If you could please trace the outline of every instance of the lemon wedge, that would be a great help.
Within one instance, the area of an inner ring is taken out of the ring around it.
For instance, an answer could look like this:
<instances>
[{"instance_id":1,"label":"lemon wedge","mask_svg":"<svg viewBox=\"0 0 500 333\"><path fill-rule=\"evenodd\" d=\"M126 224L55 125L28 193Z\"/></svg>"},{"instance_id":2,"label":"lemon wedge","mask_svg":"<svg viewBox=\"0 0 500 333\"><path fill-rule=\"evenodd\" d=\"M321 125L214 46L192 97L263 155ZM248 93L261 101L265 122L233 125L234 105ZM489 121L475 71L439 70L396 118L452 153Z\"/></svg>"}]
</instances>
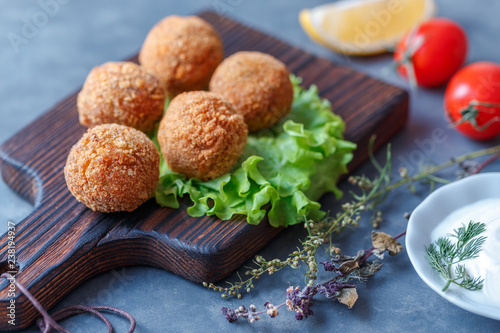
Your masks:
<instances>
[{"instance_id":1,"label":"lemon wedge","mask_svg":"<svg viewBox=\"0 0 500 333\"><path fill-rule=\"evenodd\" d=\"M352 55L369 55L392 51L405 32L414 26L432 17L436 12L436 5L433 0L343 0L323 5L310 9L303 9L299 15L299 21L302 27L311 39L340 53Z\"/></svg>"}]
</instances>

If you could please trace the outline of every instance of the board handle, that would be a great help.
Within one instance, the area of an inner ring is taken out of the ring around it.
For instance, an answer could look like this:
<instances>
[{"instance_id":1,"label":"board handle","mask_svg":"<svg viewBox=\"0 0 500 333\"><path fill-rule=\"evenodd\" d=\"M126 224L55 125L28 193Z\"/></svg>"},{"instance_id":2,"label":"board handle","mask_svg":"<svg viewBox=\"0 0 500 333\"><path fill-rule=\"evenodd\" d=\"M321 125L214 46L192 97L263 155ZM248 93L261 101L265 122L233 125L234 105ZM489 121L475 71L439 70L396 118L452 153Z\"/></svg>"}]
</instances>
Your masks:
<instances>
[{"instance_id":1,"label":"board handle","mask_svg":"<svg viewBox=\"0 0 500 333\"><path fill-rule=\"evenodd\" d=\"M13 150L12 146L17 143L8 142L0 148L0 170L5 183L22 197L34 205L34 209L28 217L19 223L8 222L7 231L0 240L0 275L6 272L14 276L10 280L1 278L0 283L0 330L5 331L16 330L28 327L39 314L29 300L20 291L16 286L15 281L26 287L41 303L45 308L49 308L67 293L65 284L57 282L57 267L67 267L69 259L73 256L72 251L58 251L62 241L69 244L71 239L61 239L55 242L66 229L71 228L71 220L78 219L83 212L81 208L73 204L66 204L69 200L68 193L62 188L52 188L44 183L43 176L32 166L25 161L21 162L10 154ZM60 204L57 210L52 213L43 208L48 194L52 194ZM89 252L76 244L72 248L84 258ZM57 296L48 298L49 293ZM69 224L61 223L65 219Z\"/></svg>"},{"instance_id":2,"label":"board handle","mask_svg":"<svg viewBox=\"0 0 500 333\"><path fill-rule=\"evenodd\" d=\"M64 179L62 166L52 170L54 174L31 171L30 167L20 167L21 163L12 163L13 159L2 153L0 161L0 169L7 185L35 204L33 212L24 220L15 226L15 256L18 272L15 276L16 280L26 287L45 309L50 309L80 284L100 273L126 266L144 265L162 268L195 282L215 282L226 277L282 230L272 227L265 221L255 226L246 223L242 215L227 222L209 217L197 220L196 228L190 228L190 236L200 241L186 242L186 216L185 209L159 208L154 200L148 201L132 212L106 214L92 211L76 201L67 188ZM17 290L10 296L11 283L3 279L0 283L0 331L16 330L29 327L40 314L24 295ZM8 271L9 237L8 232L0 240L0 273ZM8 305L15 303L15 327L6 320L11 310ZM228 234L232 236L221 240L220 234Z\"/></svg>"},{"instance_id":3,"label":"board handle","mask_svg":"<svg viewBox=\"0 0 500 333\"><path fill-rule=\"evenodd\" d=\"M133 225L133 216L127 223L123 223L123 214L104 214L93 212L75 200L67 188L64 181L48 182L48 178L61 180L63 176L61 167L50 170L56 176L38 171L39 165L32 166L27 162L20 162L4 151L9 149L9 142L0 149L0 170L5 183L35 206L29 217L18 223L8 222L8 231L0 238L0 275L6 272L14 276L12 280L0 279L0 331L8 331L28 328L40 314L29 300L16 286L14 280L23 285L40 303L44 308L49 309L57 303L79 284L101 272L126 265L148 264L155 266L162 266L151 254L155 251L154 243L142 234L126 235ZM153 208L154 202L149 202L141 208L142 213ZM121 228L114 230L120 224Z\"/></svg>"}]
</instances>

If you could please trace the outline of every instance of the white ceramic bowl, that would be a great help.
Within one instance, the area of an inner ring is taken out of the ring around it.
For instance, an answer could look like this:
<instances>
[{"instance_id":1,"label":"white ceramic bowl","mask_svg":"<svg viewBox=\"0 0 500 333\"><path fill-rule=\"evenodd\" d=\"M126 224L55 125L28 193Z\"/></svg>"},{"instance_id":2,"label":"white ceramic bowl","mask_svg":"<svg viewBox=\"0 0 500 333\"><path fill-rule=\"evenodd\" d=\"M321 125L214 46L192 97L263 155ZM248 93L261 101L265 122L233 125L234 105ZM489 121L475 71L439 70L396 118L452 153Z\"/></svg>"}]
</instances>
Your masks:
<instances>
[{"instance_id":1,"label":"white ceramic bowl","mask_svg":"<svg viewBox=\"0 0 500 333\"><path fill-rule=\"evenodd\" d=\"M469 299L466 294L472 292L461 288L457 288L443 292L445 281L429 264L425 256L425 247L432 243L431 234L435 227L447 216L454 211L466 205L472 204L483 199L500 198L500 173L485 173L468 177L441 187L432 193L412 212L407 229L406 240L406 249L411 262L414 268L423 281L437 293L452 303L470 312L494 319L500 320L500 310L496 307Z\"/></svg>"}]
</instances>

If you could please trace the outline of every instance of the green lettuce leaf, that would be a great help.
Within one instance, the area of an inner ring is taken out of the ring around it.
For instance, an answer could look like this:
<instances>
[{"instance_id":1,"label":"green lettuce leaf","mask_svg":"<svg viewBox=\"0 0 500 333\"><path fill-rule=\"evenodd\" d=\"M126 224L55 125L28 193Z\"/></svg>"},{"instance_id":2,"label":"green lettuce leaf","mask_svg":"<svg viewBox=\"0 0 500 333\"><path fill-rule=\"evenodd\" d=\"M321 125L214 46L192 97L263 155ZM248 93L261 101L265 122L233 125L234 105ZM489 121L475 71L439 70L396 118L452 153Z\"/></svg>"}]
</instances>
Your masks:
<instances>
[{"instance_id":1,"label":"green lettuce leaf","mask_svg":"<svg viewBox=\"0 0 500 333\"><path fill-rule=\"evenodd\" d=\"M268 214L269 223L276 227L292 225L301 222L306 218L319 218L325 214L317 201L325 192L333 192L338 199L342 194L336 185L340 175L347 172L346 165L352 158L352 153L356 145L343 139L345 125L341 118L333 113L329 101L319 98L316 86L305 89L300 86L301 79L291 75L294 91L294 99L291 112L283 121L269 129L250 134L243 154L231 172L216 179L204 182L194 178L188 179L183 175L170 171L162 158L160 169L160 179L155 195L159 205L179 209L181 197L188 196L191 204L187 209L188 214L195 217L207 215L226 220L237 214L247 215L247 223L258 224Z\"/></svg>"}]
</instances>

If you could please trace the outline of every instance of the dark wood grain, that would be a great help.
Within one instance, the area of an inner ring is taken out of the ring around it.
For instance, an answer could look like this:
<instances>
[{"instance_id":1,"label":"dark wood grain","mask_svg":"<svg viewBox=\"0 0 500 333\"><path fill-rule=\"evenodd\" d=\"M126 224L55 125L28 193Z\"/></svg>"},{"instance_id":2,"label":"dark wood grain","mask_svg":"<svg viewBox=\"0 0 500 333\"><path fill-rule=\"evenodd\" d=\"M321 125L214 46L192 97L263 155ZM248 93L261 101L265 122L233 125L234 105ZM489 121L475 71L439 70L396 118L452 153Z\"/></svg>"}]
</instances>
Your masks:
<instances>
[{"instance_id":1,"label":"dark wood grain","mask_svg":"<svg viewBox=\"0 0 500 333\"><path fill-rule=\"evenodd\" d=\"M0 167L4 181L15 191L34 204L34 212L16 226L16 258L19 265L18 281L25 285L46 308L51 308L75 287L96 274L124 265L149 265L163 268L195 282L220 280L232 272L278 234L282 230L270 227L266 221L256 226L246 224L244 217L238 216L226 222L212 217L193 218L187 215L185 207L176 210L158 207L152 199L132 213L105 214L91 211L75 200L65 186L63 167L70 148L86 130L78 122L75 92L2 145L0 151ZM333 64L236 22L211 12L203 12L200 16L212 24L219 32L224 42L226 55L242 50L255 50L268 53L283 61L294 74L303 77L303 85L317 84L322 96L331 100L335 112L341 115L347 123L346 137L359 145L349 169L353 170L367 158L367 144L371 134L377 134L376 148L389 140L406 122L408 107L408 96L405 91L376 80L349 68ZM4 280L0 285L0 330L20 329L29 326L39 314L23 295L16 294L16 327L11 327L6 321L8 299L7 292L8 283ZM5 234L0 241L0 270L6 271L8 239Z\"/></svg>"}]
</instances>

